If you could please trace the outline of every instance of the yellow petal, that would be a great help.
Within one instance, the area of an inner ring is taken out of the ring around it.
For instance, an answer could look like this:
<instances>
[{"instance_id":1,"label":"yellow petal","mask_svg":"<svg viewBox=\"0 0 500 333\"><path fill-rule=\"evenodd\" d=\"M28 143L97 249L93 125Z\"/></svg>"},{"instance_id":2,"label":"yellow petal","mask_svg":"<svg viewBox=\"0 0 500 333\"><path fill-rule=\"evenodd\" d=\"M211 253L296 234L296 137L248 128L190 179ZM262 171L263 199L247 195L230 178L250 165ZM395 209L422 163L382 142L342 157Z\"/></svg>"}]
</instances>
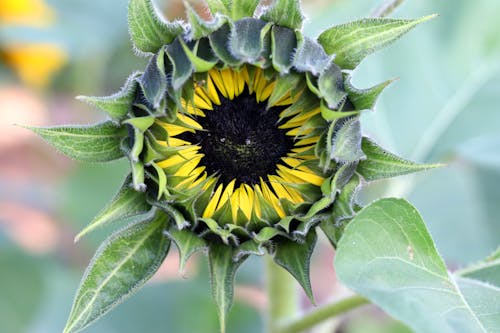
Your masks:
<instances>
[{"instance_id":1,"label":"yellow petal","mask_svg":"<svg viewBox=\"0 0 500 333\"><path fill-rule=\"evenodd\" d=\"M230 69L225 69L220 71L222 77L223 83L227 93L227 97L231 100L233 100L235 96L235 85L233 77L233 71Z\"/></svg>"},{"instance_id":2,"label":"yellow petal","mask_svg":"<svg viewBox=\"0 0 500 333\"><path fill-rule=\"evenodd\" d=\"M208 205L202 215L204 218L208 218L212 217L215 212L215 207L216 209L221 194L222 192L223 186L221 183L211 198Z\"/></svg>"},{"instance_id":3,"label":"yellow petal","mask_svg":"<svg viewBox=\"0 0 500 333\"><path fill-rule=\"evenodd\" d=\"M211 100L211 101L217 105L219 105L221 104L217 90L211 77L212 76L208 76L207 79L207 91L206 91L208 96Z\"/></svg>"},{"instance_id":4,"label":"yellow petal","mask_svg":"<svg viewBox=\"0 0 500 333\"><path fill-rule=\"evenodd\" d=\"M192 159L186 162L174 175L177 176L190 176L193 171L198 165L202 158L202 156L198 156L198 157Z\"/></svg>"},{"instance_id":5,"label":"yellow petal","mask_svg":"<svg viewBox=\"0 0 500 333\"><path fill-rule=\"evenodd\" d=\"M41 0L1 0L0 5L0 23L7 25L23 25L33 27L45 27L52 23L55 15L52 9Z\"/></svg>"},{"instance_id":6,"label":"yellow petal","mask_svg":"<svg viewBox=\"0 0 500 333\"><path fill-rule=\"evenodd\" d=\"M265 200L272 205L277 214L282 218L286 216L286 215L278 199L272 192L264 181L261 178L261 186L263 195Z\"/></svg>"},{"instance_id":7,"label":"yellow petal","mask_svg":"<svg viewBox=\"0 0 500 333\"><path fill-rule=\"evenodd\" d=\"M185 132L195 132L195 130L181 126L167 123L159 122L158 122L167 132L169 137L175 136L181 134Z\"/></svg>"},{"instance_id":8,"label":"yellow petal","mask_svg":"<svg viewBox=\"0 0 500 333\"><path fill-rule=\"evenodd\" d=\"M183 123L190 127L195 129L202 130L203 128L197 121L186 115L179 113L178 112L177 117L182 123Z\"/></svg>"},{"instance_id":9,"label":"yellow petal","mask_svg":"<svg viewBox=\"0 0 500 333\"><path fill-rule=\"evenodd\" d=\"M324 178L317 175L313 173L310 173L293 169L289 169L288 172L293 175L303 180L308 183L310 183L317 186L321 186L324 180Z\"/></svg>"},{"instance_id":10,"label":"yellow petal","mask_svg":"<svg viewBox=\"0 0 500 333\"><path fill-rule=\"evenodd\" d=\"M213 108L210 100L207 95L207 100L206 100L197 92L193 95L193 99L195 107L206 110L213 110ZM203 91L199 88L196 88L201 90L199 91Z\"/></svg>"},{"instance_id":11,"label":"yellow petal","mask_svg":"<svg viewBox=\"0 0 500 333\"><path fill-rule=\"evenodd\" d=\"M194 107L195 106L191 103L189 103L183 99L181 100L181 104L186 112L193 115L205 117L205 113L203 111L198 108Z\"/></svg>"},{"instance_id":12,"label":"yellow petal","mask_svg":"<svg viewBox=\"0 0 500 333\"><path fill-rule=\"evenodd\" d=\"M223 78L222 80L222 76L218 70L214 69L213 69L209 71L209 75L215 85L220 92L224 97L228 98L228 95L225 88Z\"/></svg>"},{"instance_id":13,"label":"yellow petal","mask_svg":"<svg viewBox=\"0 0 500 333\"><path fill-rule=\"evenodd\" d=\"M233 193L236 181L235 179L231 181L226 187L223 194L222 194L221 198L217 207L217 210L222 209L222 208L231 197Z\"/></svg>"}]
</instances>

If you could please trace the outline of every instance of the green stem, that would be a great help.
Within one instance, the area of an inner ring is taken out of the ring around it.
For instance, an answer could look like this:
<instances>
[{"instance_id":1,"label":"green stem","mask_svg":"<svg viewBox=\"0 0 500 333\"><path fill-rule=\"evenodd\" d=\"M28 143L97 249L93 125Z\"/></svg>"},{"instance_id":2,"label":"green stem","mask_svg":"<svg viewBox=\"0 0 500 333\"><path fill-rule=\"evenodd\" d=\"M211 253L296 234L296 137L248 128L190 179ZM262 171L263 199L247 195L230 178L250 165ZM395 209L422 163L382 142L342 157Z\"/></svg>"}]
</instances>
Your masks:
<instances>
[{"instance_id":1,"label":"green stem","mask_svg":"<svg viewBox=\"0 0 500 333\"><path fill-rule=\"evenodd\" d=\"M274 263L271 257L267 255L266 260L266 269L267 277L266 276L268 302L267 333L277 333L282 331L279 328L282 323L292 318L298 313L299 307L299 296L298 296L296 283L291 275L286 270Z\"/></svg>"},{"instance_id":2,"label":"green stem","mask_svg":"<svg viewBox=\"0 0 500 333\"><path fill-rule=\"evenodd\" d=\"M276 333L298 333L311 328L326 320L334 317L359 307L371 303L366 299L357 295L350 297L342 300L338 302L318 309L293 322L281 327Z\"/></svg>"}]
</instances>

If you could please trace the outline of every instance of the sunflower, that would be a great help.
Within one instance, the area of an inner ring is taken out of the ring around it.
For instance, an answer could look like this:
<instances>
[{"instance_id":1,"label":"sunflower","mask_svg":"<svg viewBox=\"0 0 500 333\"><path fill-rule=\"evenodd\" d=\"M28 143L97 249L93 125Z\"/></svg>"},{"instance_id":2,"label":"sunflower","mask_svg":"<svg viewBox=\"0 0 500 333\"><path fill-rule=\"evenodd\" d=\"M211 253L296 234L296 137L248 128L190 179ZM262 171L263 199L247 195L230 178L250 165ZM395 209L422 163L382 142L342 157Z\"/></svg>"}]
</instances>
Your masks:
<instances>
[{"instance_id":1,"label":"sunflower","mask_svg":"<svg viewBox=\"0 0 500 333\"><path fill-rule=\"evenodd\" d=\"M132 74L120 92L110 97L79 97L108 113L110 120L95 126L33 129L65 154L83 161L109 161L125 156L130 161L131 173L114 199L76 239L103 225L117 221L132 220L132 224L109 238L98 252L89 267L76 298L65 332L74 332L84 328L148 279L167 255L171 241L179 248L182 266L194 252L208 248L214 298L219 308L222 331L232 300L234 274L241 263L250 255L271 254L277 264L289 271L312 297L308 273L311 254L317 240L317 229L321 229L335 247L345 226L360 208L354 197L363 182L431 168L400 159L362 135L359 118L362 111L373 109L378 97L391 80L361 91L351 84L351 72L366 55L390 43L428 17L416 20L376 19L358 21L329 29L313 40L301 33L303 17L298 1L275 1L269 7L259 6L259 1L207 1L213 18L206 22L187 4L188 22L163 22L149 0L131 0L129 7L130 32L137 52L151 57L145 71Z\"/></svg>"}]
</instances>

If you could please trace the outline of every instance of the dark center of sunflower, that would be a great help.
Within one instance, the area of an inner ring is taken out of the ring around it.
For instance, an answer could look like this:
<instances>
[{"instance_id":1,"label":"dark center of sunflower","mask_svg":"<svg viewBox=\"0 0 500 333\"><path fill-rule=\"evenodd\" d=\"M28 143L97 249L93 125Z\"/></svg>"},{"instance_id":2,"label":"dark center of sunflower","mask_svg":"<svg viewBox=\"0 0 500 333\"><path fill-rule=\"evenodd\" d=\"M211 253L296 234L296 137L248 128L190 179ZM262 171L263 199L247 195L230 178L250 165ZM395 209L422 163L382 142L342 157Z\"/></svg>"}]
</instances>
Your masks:
<instances>
[{"instance_id":1,"label":"dark center of sunflower","mask_svg":"<svg viewBox=\"0 0 500 333\"><path fill-rule=\"evenodd\" d=\"M220 177L219 181L226 184L236 179L237 183L256 184L260 182L260 178L271 174L275 174L277 166L281 158L286 156L294 144L293 139L286 135L286 131L278 128L279 114L286 107L274 107L266 110L267 102L258 103L255 96L245 92L232 100L226 99L221 96L221 105L214 105L214 110L204 110L206 117L197 117L197 122L203 127L204 131L197 131L193 133L185 133L178 137L201 146L200 153L205 154L200 164L205 165L209 174L218 173Z\"/></svg>"}]
</instances>

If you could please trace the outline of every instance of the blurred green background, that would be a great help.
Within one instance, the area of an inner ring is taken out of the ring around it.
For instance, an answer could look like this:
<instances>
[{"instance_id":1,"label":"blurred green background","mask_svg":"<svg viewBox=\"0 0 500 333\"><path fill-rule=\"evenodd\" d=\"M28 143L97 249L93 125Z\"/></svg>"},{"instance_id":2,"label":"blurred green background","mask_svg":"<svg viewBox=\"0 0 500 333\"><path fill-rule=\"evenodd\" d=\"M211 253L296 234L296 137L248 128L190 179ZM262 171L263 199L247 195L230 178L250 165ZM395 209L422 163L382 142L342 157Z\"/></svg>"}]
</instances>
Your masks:
<instances>
[{"instance_id":1,"label":"blurred green background","mask_svg":"<svg viewBox=\"0 0 500 333\"><path fill-rule=\"evenodd\" d=\"M77 164L59 155L29 132L12 124L49 125L96 122L103 117L100 113L73 100L74 95L105 95L117 91L131 71L143 68L146 60L133 55L127 33L126 0L89 1L81 0L0 0L0 197L0 333L59 333L64 325L79 280L93 252L110 230L103 230L73 245L73 236L99 211L118 188L127 170L125 161L98 166ZM500 244L500 107L496 104L500 99L500 2L496 0L408 0L393 16L412 18L438 12L439 18L418 28L393 46L370 57L356 70L354 82L362 88L393 78L399 78L380 99L376 112L363 115L364 131L381 144L402 156L421 162L446 162L448 167L418 175L374 184L363 191L360 198L367 203L379 196L402 196L408 198L422 213L439 250L452 270L485 257ZM177 272L177 256L172 254L153 281L132 298L85 332L93 333L174 332L178 333L217 332L216 312L211 300L205 258L194 258L184 277ZM253 259L244 265L237 278L236 303L230 317L228 332L262 332L266 305L261 260ZM303 0L308 16L306 31L312 37L332 25L368 15L382 0ZM315 332L345 332L349 333L408 332L406 328L386 317L376 307L369 307L320 327ZM336 281L332 264L333 252L320 244L313 259L312 280L318 303L325 303L348 292ZM181 1L158 0L157 4L170 19L183 16ZM311 307L304 297L304 310Z\"/></svg>"}]
</instances>

